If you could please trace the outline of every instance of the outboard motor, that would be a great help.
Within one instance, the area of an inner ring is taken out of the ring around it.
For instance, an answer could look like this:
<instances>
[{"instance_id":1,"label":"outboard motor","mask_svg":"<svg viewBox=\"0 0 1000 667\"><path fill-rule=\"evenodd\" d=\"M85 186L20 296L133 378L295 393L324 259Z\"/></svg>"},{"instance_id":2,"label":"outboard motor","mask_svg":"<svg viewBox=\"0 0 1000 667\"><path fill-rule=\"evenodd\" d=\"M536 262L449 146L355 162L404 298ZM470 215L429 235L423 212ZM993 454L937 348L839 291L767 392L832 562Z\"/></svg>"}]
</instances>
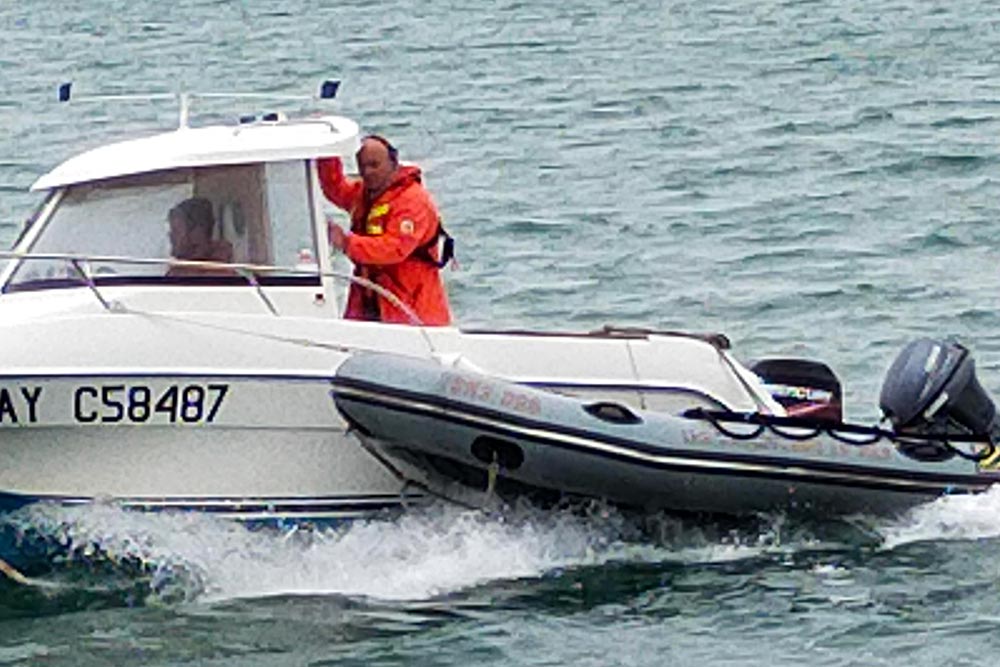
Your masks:
<instances>
[{"instance_id":1,"label":"outboard motor","mask_svg":"<svg viewBox=\"0 0 1000 667\"><path fill-rule=\"evenodd\" d=\"M942 436L942 441L949 435L979 436L992 442L1000 441L1000 421L994 404L977 380L973 360L967 349L958 343L925 339L912 340L899 354L891 366L884 380L880 396L880 408L899 435ZM902 452L920 459L944 460L948 451L929 442L925 448L914 445L915 450Z\"/></svg>"}]
</instances>

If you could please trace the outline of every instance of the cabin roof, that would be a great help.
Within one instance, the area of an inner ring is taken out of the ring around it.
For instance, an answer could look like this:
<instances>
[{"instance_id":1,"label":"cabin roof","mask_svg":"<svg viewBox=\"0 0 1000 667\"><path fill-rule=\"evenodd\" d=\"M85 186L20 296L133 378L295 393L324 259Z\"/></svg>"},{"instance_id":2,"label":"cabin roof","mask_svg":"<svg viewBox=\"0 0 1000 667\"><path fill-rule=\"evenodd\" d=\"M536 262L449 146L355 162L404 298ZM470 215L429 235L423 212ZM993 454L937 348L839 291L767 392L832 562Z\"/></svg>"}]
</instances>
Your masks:
<instances>
[{"instance_id":1,"label":"cabin roof","mask_svg":"<svg viewBox=\"0 0 1000 667\"><path fill-rule=\"evenodd\" d=\"M336 116L324 116L293 120L260 121L223 126L219 125L196 128L185 127L147 137L118 142L98 147L70 158L39 178L32 186L31 190L42 190L116 177L179 168L316 158L339 155L343 157L352 156L358 145L359 126L352 119Z\"/></svg>"}]
</instances>

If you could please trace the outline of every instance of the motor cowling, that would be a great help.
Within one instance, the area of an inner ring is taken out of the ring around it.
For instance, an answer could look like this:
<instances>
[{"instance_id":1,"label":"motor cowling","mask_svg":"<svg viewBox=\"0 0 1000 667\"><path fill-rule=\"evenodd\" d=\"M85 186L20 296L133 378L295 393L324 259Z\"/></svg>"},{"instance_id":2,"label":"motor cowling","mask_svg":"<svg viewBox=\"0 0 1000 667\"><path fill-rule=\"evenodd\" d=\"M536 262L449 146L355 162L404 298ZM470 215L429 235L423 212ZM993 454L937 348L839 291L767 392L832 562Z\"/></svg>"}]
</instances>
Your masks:
<instances>
[{"instance_id":1,"label":"motor cowling","mask_svg":"<svg viewBox=\"0 0 1000 667\"><path fill-rule=\"evenodd\" d=\"M996 441L1000 433L995 405L978 381L972 356L966 348L955 342L923 338L911 342L903 348L889 369L883 383L880 395L880 408L897 433L917 435L964 435L981 436Z\"/></svg>"}]
</instances>

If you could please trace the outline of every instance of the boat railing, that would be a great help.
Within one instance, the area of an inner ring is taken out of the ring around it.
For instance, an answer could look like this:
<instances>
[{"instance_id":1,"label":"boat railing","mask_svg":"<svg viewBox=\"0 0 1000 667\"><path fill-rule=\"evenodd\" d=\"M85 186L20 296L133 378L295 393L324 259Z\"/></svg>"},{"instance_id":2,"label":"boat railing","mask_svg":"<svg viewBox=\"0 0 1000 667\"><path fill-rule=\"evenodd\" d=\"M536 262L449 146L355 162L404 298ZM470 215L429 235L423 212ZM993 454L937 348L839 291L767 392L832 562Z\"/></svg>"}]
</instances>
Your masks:
<instances>
[{"instance_id":1,"label":"boat railing","mask_svg":"<svg viewBox=\"0 0 1000 667\"><path fill-rule=\"evenodd\" d=\"M353 283L370 290L384 298L406 315L411 325L419 326L423 324L415 312L388 289L362 277L338 271L321 271L318 266L306 268L272 265L210 261L206 260L185 260L173 258L149 258L125 256L65 253L24 252L12 251L0 251L0 260L64 262L89 290L105 309L112 312L121 312L125 310L120 303L108 299L102 292L99 279L103 277L90 270L90 264L113 264L139 266L164 266L169 268L181 268L197 271L225 272L231 275L243 278L273 315L280 316L279 312L264 290L258 277L275 275L326 278L346 283Z\"/></svg>"},{"instance_id":2,"label":"boat railing","mask_svg":"<svg viewBox=\"0 0 1000 667\"><path fill-rule=\"evenodd\" d=\"M127 101L147 101L172 100L178 102L178 126L183 129L189 126L192 100L196 98L211 99L254 99L274 101L332 101L336 96L341 83L339 80L323 80L316 94L312 95L246 92L201 92L189 91L174 93L142 93L86 95L82 96L73 94L73 82L64 82L58 86L58 100L63 103L97 102L101 103ZM261 120L265 122L278 119L278 114L269 114ZM329 126L331 130L336 131L336 127L328 121L321 119L317 121ZM241 121L242 125L253 124L254 120Z\"/></svg>"}]
</instances>

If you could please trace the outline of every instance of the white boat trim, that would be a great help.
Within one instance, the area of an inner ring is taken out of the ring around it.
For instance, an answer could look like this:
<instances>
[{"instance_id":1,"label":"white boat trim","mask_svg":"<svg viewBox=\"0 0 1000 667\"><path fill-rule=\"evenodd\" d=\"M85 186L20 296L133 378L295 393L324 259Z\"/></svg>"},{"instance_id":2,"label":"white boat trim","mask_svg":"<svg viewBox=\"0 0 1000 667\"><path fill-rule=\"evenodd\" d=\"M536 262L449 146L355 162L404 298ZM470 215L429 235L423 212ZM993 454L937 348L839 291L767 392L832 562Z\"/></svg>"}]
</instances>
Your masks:
<instances>
[{"instance_id":1,"label":"white boat trim","mask_svg":"<svg viewBox=\"0 0 1000 667\"><path fill-rule=\"evenodd\" d=\"M170 132L104 145L70 158L37 180L31 187L32 191L54 189L76 184L157 171L212 166L313 159L320 157L351 157L358 147L359 125L352 120L338 116L324 116L294 121L194 128L182 127Z\"/></svg>"}]
</instances>

